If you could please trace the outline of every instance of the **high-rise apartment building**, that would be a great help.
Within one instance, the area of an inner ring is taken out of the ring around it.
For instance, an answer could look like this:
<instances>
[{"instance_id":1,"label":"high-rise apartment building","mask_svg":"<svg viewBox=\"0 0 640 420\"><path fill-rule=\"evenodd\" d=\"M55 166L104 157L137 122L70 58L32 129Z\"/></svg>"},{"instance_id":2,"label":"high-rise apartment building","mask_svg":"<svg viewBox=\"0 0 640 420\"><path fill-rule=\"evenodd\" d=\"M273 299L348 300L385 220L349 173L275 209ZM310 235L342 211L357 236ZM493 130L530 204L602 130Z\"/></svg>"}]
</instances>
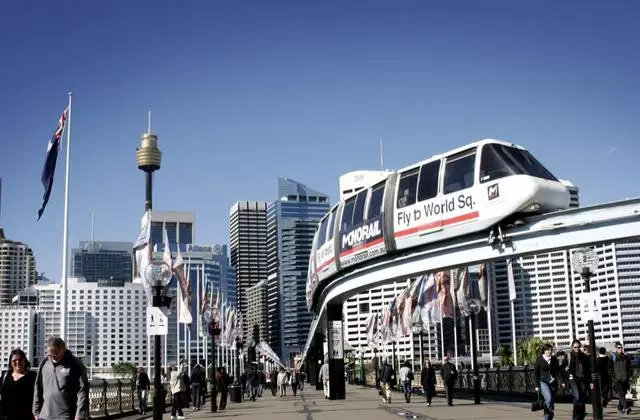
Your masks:
<instances>
[{"instance_id":1,"label":"high-rise apartment building","mask_svg":"<svg viewBox=\"0 0 640 420\"><path fill-rule=\"evenodd\" d=\"M267 202L261 201L241 201L235 203L230 210L230 260L236 274L236 307L242 315L243 319L247 320L247 305L246 290L260 282L267 279L267 227L266 218ZM244 321L243 328L243 336L247 339L251 330Z\"/></svg>"},{"instance_id":2,"label":"high-rise apartment building","mask_svg":"<svg viewBox=\"0 0 640 420\"><path fill-rule=\"evenodd\" d=\"M129 242L82 241L77 248L72 249L72 266L71 275L74 277L84 277L87 282L100 282L105 285L109 284L113 286L133 281L133 244Z\"/></svg>"},{"instance_id":3,"label":"high-rise apartment building","mask_svg":"<svg viewBox=\"0 0 640 420\"><path fill-rule=\"evenodd\" d=\"M270 204L267 210L268 250L268 313L267 317L269 344L282 360L286 361L303 351L312 319L306 304L306 281L308 273L308 263L315 231L320 220L330 209L329 196L311 189L300 183L286 178L278 178L277 200Z\"/></svg>"},{"instance_id":4,"label":"high-rise apartment building","mask_svg":"<svg viewBox=\"0 0 640 420\"><path fill-rule=\"evenodd\" d=\"M23 350L27 356L28 360L33 364L37 363L37 350L36 339L37 325L35 308L31 307L11 306L0 307L0 353L4 358L8 358L9 353L15 348L19 348ZM7 368L2 367L3 371Z\"/></svg>"},{"instance_id":5,"label":"high-rise apartment building","mask_svg":"<svg viewBox=\"0 0 640 420\"><path fill-rule=\"evenodd\" d=\"M14 297L22 290L36 283L37 277L35 259L32 251L30 247L23 243L6 239L2 230L0 228L0 305L10 305Z\"/></svg>"}]
</instances>

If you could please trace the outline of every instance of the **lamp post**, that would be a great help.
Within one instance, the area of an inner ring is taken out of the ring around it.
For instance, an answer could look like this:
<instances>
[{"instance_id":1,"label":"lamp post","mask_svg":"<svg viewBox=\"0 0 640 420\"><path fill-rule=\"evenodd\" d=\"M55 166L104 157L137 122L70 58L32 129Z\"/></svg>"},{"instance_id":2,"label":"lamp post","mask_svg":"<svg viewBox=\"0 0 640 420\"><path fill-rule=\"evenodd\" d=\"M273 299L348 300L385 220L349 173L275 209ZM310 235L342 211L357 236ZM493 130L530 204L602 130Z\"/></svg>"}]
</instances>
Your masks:
<instances>
[{"instance_id":1,"label":"lamp post","mask_svg":"<svg viewBox=\"0 0 640 420\"><path fill-rule=\"evenodd\" d=\"M173 274L171 269L166 263L152 261L146 267L143 274L145 282L153 287L154 293L152 300L152 307L159 308L168 306L166 301L172 299L163 296L162 291L169 283ZM153 420L162 420L164 410L165 394L161 379L161 335L155 335L154 350L154 390L153 413Z\"/></svg>"},{"instance_id":2,"label":"lamp post","mask_svg":"<svg viewBox=\"0 0 640 420\"><path fill-rule=\"evenodd\" d=\"M591 376L593 388L592 397L593 416L594 420L602 420L603 416L601 402L601 396L599 376L596 369L596 352L597 352L594 327L593 313L585 312L583 307L582 314L583 318L588 318L588 331L590 348L591 348L590 354ZM571 259L572 268L579 274L584 282L585 295L591 294L590 285L590 280L592 275L597 272L598 268L599 259L595 251L590 248L582 248L573 252ZM599 301L600 298L599 293L597 297L591 296L589 301Z\"/></svg>"},{"instance_id":3,"label":"lamp post","mask_svg":"<svg viewBox=\"0 0 640 420\"><path fill-rule=\"evenodd\" d=\"M479 373L479 368L477 360L477 353L478 349L476 336L477 330L477 317L482 308L480 299L470 298L466 301L465 308L465 315L469 316L471 320L470 344L472 355L473 372L474 394L474 404L481 404L481 391Z\"/></svg>"},{"instance_id":4,"label":"lamp post","mask_svg":"<svg viewBox=\"0 0 640 420\"><path fill-rule=\"evenodd\" d=\"M210 379L212 384L211 399L211 413L217 412L217 401L216 376L215 353L215 346L216 348L215 339L222 333L216 318L216 314L213 308L209 307L204 310L202 317L211 339L211 377Z\"/></svg>"}]
</instances>

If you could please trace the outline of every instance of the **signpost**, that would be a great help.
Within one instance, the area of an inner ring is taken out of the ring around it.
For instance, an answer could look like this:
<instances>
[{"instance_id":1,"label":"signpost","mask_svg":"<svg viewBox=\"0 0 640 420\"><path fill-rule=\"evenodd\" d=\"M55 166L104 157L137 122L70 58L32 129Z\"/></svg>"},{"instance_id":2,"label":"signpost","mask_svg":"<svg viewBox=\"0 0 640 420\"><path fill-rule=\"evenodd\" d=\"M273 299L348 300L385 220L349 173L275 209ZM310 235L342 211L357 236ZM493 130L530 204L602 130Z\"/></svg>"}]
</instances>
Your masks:
<instances>
[{"instance_id":1,"label":"signpost","mask_svg":"<svg viewBox=\"0 0 640 420\"><path fill-rule=\"evenodd\" d=\"M597 290L596 292L583 293L579 295L579 301L581 312L581 317L583 321L591 321L598 322L602 320L602 308L600 294Z\"/></svg>"},{"instance_id":2,"label":"signpost","mask_svg":"<svg viewBox=\"0 0 640 420\"><path fill-rule=\"evenodd\" d=\"M162 336L168 335L168 318L162 311L159 307L151 306L147 308L147 315L148 335L153 336L157 335Z\"/></svg>"}]
</instances>

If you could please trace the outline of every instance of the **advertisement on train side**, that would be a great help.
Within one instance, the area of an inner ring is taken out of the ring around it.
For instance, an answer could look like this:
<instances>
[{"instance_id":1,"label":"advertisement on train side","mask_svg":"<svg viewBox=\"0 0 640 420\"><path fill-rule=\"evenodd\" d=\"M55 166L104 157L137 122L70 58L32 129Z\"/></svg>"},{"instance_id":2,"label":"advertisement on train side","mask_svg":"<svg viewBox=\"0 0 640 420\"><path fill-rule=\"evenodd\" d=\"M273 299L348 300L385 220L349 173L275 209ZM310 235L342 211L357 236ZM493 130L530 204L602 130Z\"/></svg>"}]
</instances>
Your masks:
<instances>
[{"instance_id":1,"label":"advertisement on train side","mask_svg":"<svg viewBox=\"0 0 640 420\"><path fill-rule=\"evenodd\" d=\"M373 219L368 220L362 224L345 231L340 231L340 263L343 268L369 259L384 254L386 251L383 234L383 217L381 215Z\"/></svg>"}]
</instances>

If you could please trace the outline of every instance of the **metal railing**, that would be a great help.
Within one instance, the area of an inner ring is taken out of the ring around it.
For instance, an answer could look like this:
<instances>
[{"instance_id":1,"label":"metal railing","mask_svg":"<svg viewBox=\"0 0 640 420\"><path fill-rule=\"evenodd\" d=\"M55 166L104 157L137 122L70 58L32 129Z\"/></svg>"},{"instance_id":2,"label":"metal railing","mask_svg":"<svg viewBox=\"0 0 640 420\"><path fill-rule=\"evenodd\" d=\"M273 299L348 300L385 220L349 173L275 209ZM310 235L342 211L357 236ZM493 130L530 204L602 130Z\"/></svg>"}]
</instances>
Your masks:
<instances>
[{"instance_id":1,"label":"metal railing","mask_svg":"<svg viewBox=\"0 0 640 420\"><path fill-rule=\"evenodd\" d=\"M89 381L90 386L89 393L89 414L91 419L120 417L137 412L139 407L139 402L135 382L130 380L114 380L95 379ZM165 406L171 405L171 394L168 383L163 384L166 393ZM147 405L151 410L154 392L153 386L147 395Z\"/></svg>"}]
</instances>

